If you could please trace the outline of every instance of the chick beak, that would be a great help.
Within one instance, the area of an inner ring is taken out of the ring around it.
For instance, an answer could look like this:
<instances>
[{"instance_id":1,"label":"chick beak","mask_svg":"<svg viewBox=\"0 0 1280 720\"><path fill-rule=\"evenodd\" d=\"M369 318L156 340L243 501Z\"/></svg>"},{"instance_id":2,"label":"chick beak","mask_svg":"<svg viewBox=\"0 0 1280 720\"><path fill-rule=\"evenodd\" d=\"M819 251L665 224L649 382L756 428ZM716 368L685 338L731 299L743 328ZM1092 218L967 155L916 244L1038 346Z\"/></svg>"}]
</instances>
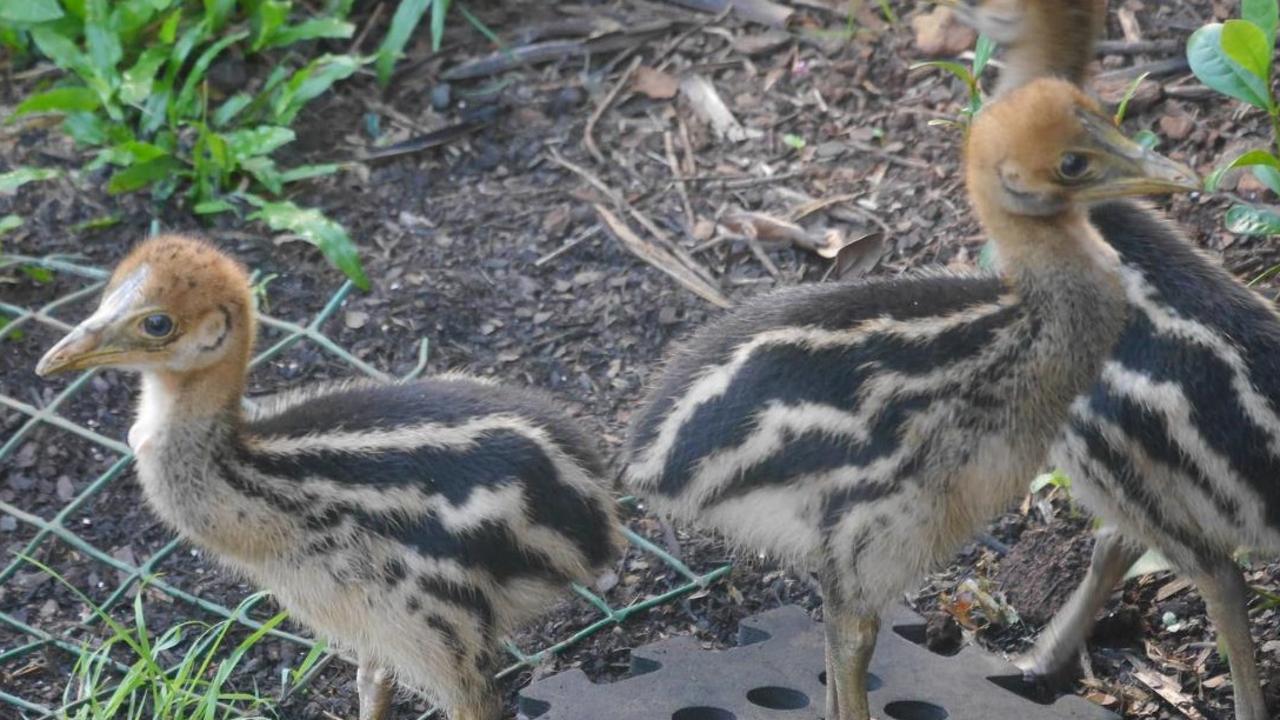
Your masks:
<instances>
[{"instance_id":1,"label":"chick beak","mask_svg":"<svg viewBox=\"0 0 1280 720\"><path fill-rule=\"evenodd\" d=\"M1166 194L1201 190L1201 180L1194 170L1184 164L1159 154L1127 138L1108 120L1090 115L1085 124L1095 148L1105 160L1106 169L1092 186L1081 188L1077 196L1086 202L1133 196Z\"/></svg>"},{"instance_id":2,"label":"chick beak","mask_svg":"<svg viewBox=\"0 0 1280 720\"><path fill-rule=\"evenodd\" d=\"M35 368L36 375L46 377L55 373L87 368L97 365L99 361L113 352L103 344L103 328L87 321L75 328L45 353Z\"/></svg>"}]
</instances>

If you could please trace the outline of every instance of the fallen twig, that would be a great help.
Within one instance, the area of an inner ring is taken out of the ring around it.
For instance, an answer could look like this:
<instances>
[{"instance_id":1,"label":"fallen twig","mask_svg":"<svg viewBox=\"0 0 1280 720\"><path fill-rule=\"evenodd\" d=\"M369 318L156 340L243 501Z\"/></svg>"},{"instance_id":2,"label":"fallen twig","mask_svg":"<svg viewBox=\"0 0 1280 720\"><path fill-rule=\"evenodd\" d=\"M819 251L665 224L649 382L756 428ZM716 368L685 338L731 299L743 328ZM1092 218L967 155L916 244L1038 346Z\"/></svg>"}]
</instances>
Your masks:
<instances>
[{"instance_id":1,"label":"fallen twig","mask_svg":"<svg viewBox=\"0 0 1280 720\"><path fill-rule=\"evenodd\" d=\"M747 20L774 27L785 27L795 13L793 9L768 0L667 0L667 1L693 10L710 13L719 13L729 8L737 15Z\"/></svg>"},{"instance_id":2,"label":"fallen twig","mask_svg":"<svg viewBox=\"0 0 1280 720\"><path fill-rule=\"evenodd\" d=\"M583 242L589 239L598 233L601 229L601 225L593 225L592 227L580 233L566 242L556 249L538 258L534 263L535 267L540 267L548 263L564 254Z\"/></svg>"},{"instance_id":3,"label":"fallen twig","mask_svg":"<svg viewBox=\"0 0 1280 720\"><path fill-rule=\"evenodd\" d=\"M586 169L567 160L552 148L548 153L553 161L581 177L609 199L616 207L623 209L645 229L657 242L645 241L635 234L620 220L597 204L595 206L602 219L622 242L638 256L662 270L699 296L720 307L728 307L731 303L716 286L710 274L696 262L688 252L673 242L656 224L597 176Z\"/></svg>"},{"instance_id":4,"label":"fallen twig","mask_svg":"<svg viewBox=\"0 0 1280 720\"><path fill-rule=\"evenodd\" d=\"M676 178L676 186L681 199L686 218L686 227L691 230L696 223L696 219L687 190L687 185L684 181L679 179L682 174L675 153L673 136L669 130L663 133L666 161L674 178Z\"/></svg>"},{"instance_id":5,"label":"fallen twig","mask_svg":"<svg viewBox=\"0 0 1280 720\"><path fill-rule=\"evenodd\" d=\"M719 290L709 285L694 273L689 272L688 268L666 249L654 243L645 240L635 233L621 220L602 205L594 204L594 208L603 222L623 245L636 256L664 272L688 289L709 302L723 308L730 307L731 303Z\"/></svg>"},{"instance_id":6,"label":"fallen twig","mask_svg":"<svg viewBox=\"0 0 1280 720\"><path fill-rule=\"evenodd\" d=\"M496 51L488 55L464 62L442 73L440 78L450 81L469 79L494 75L524 65L533 65L562 59L567 57L606 52L627 48L644 42L669 30L676 23L665 20L645 23L633 28L584 40L558 40L535 43Z\"/></svg>"},{"instance_id":7,"label":"fallen twig","mask_svg":"<svg viewBox=\"0 0 1280 720\"><path fill-rule=\"evenodd\" d=\"M478 130L488 124L483 122L464 122L412 137L404 141L383 147L369 147L358 152L356 159L362 161L400 156L447 144L455 140Z\"/></svg>"},{"instance_id":8,"label":"fallen twig","mask_svg":"<svg viewBox=\"0 0 1280 720\"><path fill-rule=\"evenodd\" d=\"M1145 661L1132 653L1124 653L1126 657L1134 667L1134 678L1154 692L1176 710L1191 720L1204 720L1204 716L1196 709L1193 698L1182 692L1178 683L1173 679L1158 672Z\"/></svg>"},{"instance_id":9,"label":"fallen twig","mask_svg":"<svg viewBox=\"0 0 1280 720\"><path fill-rule=\"evenodd\" d=\"M583 142L587 150L597 162L604 163L604 157L594 141L594 128L604 113L628 84L640 63L642 58L637 55L617 82L588 118L584 130Z\"/></svg>"}]
</instances>

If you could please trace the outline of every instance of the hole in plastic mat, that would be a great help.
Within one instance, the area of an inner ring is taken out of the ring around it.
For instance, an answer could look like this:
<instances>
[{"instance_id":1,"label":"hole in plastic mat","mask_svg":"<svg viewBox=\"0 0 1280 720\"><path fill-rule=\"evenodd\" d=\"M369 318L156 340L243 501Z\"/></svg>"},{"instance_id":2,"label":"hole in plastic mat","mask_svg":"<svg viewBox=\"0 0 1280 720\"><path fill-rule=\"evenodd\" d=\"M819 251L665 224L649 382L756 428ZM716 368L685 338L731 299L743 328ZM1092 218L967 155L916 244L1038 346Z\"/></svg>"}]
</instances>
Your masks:
<instances>
[{"instance_id":1,"label":"hole in plastic mat","mask_svg":"<svg viewBox=\"0 0 1280 720\"><path fill-rule=\"evenodd\" d=\"M918 701L896 701L885 706L885 714L896 720L946 720L949 716L945 709L930 703Z\"/></svg>"}]
</instances>

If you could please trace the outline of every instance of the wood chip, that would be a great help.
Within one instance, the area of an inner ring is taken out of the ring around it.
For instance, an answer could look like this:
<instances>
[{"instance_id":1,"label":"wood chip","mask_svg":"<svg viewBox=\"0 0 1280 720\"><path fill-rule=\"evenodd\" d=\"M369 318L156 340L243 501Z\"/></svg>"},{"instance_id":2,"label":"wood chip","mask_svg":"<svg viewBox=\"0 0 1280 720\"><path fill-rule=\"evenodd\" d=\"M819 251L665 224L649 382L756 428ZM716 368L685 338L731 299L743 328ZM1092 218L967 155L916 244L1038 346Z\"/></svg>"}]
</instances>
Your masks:
<instances>
[{"instance_id":1,"label":"wood chip","mask_svg":"<svg viewBox=\"0 0 1280 720\"><path fill-rule=\"evenodd\" d=\"M632 80L632 90L653 99L669 99L674 97L678 91L680 86L679 80L669 73L646 66L639 66L634 73Z\"/></svg>"},{"instance_id":2,"label":"wood chip","mask_svg":"<svg viewBox=\"0 0 1280 720\"><path fill-rule=\"evenodd\" d=\"M760 136L759 131L752 133L742 126L727 106L712 83L701 75L689 74L680 81L680 91L696 114L710 125L717 136L735 143L744 141L752 136Z\"/></svg>"},{"instance_id":3,"label":"wood chip","mask_svg":"<svg viewBox=\"0 0 1280 720\"><path fill-rule=\"evenodd\" d=\"M1205 720L1204 716L1196 709L1193 698L1182 692L1181 688L1176 679L1159 673L1145 661L1130 652L1125 655L1134 668L1134 678L1150 689L1190 720Z\"/></svg>"}]
</instances>

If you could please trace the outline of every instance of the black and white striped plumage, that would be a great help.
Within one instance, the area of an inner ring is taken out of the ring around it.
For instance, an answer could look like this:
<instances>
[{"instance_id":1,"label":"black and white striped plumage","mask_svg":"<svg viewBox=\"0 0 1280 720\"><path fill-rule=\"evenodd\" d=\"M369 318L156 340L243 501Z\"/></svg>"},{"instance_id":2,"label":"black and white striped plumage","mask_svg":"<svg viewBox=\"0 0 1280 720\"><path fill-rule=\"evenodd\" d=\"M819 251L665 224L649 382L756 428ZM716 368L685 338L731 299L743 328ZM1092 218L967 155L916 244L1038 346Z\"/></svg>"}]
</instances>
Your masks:
<instances>
[{"instance_id":1,"label":"black and white striped plumage","mask_svg":"<svg viewBox=\"0 0 1280 720\"><path fill-rule=\"evenodd\" d=\"M394 385L356 383L310 390L270 402L237 434L211 428L174 428L139 460L139 475L150 500L181 531L269 589L304 622L368 660L394 670L405 685L429 691L450 709L498 699L491 681L499 637L554 602L571 582L589 582L614 556L618 539L611 499L601 483L602 467L586 438L540 395L455 376ZM268 530L269 544L257 535Z\"/></svg>"},{"instance_id":2,"label":"black and white striped plumage","mask_svg":"<svg viewBox=\"0 0 1280 720\"><path fill-rule=\"evenodd\" d=\"M1266 720L1267 715L1247 620L1248 591L1233 558L1239 546L1280 552L1280 317L1272 306L1194 248L1178 231L1142 207L1127 202L1097 208L1092 215L1098 229L1119 252L1133 317L1093 390L1075 401L1064 434L1051 451L1051 461L1072 478L1073 488L1086 506L1112 526L1099 535L1088 577L1021 663L1031 673L1042 675L1058 672L1070 663L1111 590L1147 546L1158 548L1179 571L1194 581L1206 601L1231 663L1238 720Z\"/></svg>"},{"instance_id":3,"label":"black and white striped plumage","mask_svg":"<svg viewBox=\"0 0 1280 720\"><path fill-rule=\"evenodd\" d=\"M1135 156L1068 84L1041 80L983 111L971 131L967 164L970 195L1001 254L1005 277L922 275L888 281L813 286L769 293L703 328L676 353L634 422L625 481L662 513L715 530L745 548L760 550L820 576L823 584L828 662L828 718L863 720L870 717L863 680L881 609L1024 492L1028 479L1041 467L1074 398L1092 384L1128 317L1116 258L1072 202L1092 196L1090 185L1133 193L1136 178L1160 177L1147 188L1189 187L1184 169L1152 160L1151 175L1121 159ZM1077 148L1095 158L1116 157L1116 166L1088 172L1088 180L1065 179L1048 162L1079 163Z\"/></svg>"},{"instance_id":4,"label":"black and white striped plumage","mask_svg":"<svg viewBox=\"0 0 1280 720\"><path fill-rule=\"evenodd\" d=\"M501 653L497 639L562 596L572 581L588 583L613 560L622 540L600 462L590 442L547 396L457 375L397 384L356 382L314 387L263 401L252 418L243 417L241 403L255 328L246 273L237 263L201 241L168 235L142 243L117 267L97 311L47 353L36 370L41 373L113 364L140 371L143 384L136 421L129 434L141 486L151 507L182 535L269 590L298 618L358 657L362 720L382 718L390 700L391 676L441 702L454 720L497 720L502 700L491 679Z\"/></svg>"},{"instance_id":5,"label":"black and white striped plumage","mask_svg":"<svg viewBox=\"0 0 1280 720\"><path fill-rule=\"evenodd\" d=\"M1280 551L1280 314L1200 252L1180 232L1151 211L1133 203L1116 203L1094 208L1090 218L1103 237L1119 252L1132 319L1093 390L1074 402L1066 430L1051 452L1052 461L1072 478L1073 487L1087 506L1111 524L1099 532L1087 576L1019 664L1032 675L1055 675L1071 665L1108 596L1147 545L1157 548L1200 589L1231 667L1237 720L1268 719L1247 616L1248 589L1232 555L1239 546ZM1056 76L1083 85L1105 17L1105 0L964 0L970 7L961 14L1011 46L1000 87L1005 92L1039 76Z\"/></svg>"}]
</instances>

